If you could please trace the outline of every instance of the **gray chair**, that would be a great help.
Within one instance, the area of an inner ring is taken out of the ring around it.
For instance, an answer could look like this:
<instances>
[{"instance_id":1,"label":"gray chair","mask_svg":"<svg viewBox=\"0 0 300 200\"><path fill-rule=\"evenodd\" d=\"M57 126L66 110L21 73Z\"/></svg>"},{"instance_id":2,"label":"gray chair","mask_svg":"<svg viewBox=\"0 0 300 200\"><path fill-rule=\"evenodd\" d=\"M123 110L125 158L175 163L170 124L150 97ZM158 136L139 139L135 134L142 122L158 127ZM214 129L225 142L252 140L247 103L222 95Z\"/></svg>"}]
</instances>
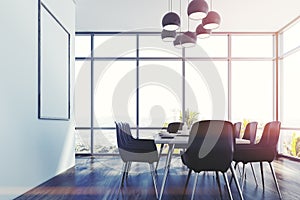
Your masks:
<instances>
[{"instance_id":1,"label":"gray chair","mask_svg":"<svg viewBox=\"0 0 300 200\"><path fill-rule=\"evenodd\" d=\"M131 135L130 127L128 123L116 123L116 129L117 143L120 156L124 163L123 168L123 172L118 193L123 186L124 180L128 175L129 168L132 162L142 162L149 163L155 191L156 198L158 198L156 179L154 170L154 165L153 163L158 161L158 154L156 146L154 140L144 139L136 139Z\"/></svg>"}]
</instances>

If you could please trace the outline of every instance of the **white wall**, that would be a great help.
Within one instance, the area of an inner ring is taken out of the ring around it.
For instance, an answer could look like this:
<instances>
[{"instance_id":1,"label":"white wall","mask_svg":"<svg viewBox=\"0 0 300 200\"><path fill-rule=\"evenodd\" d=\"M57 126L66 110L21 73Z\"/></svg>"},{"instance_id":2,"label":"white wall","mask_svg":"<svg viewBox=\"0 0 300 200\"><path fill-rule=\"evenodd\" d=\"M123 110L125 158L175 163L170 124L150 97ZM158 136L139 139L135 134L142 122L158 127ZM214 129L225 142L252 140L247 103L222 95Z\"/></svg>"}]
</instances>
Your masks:
<instances>
[{"instance_id":1,"label":"white wall","mask_svg":"<svg viewBox=\"0 0 300 200\"><path fill-rule=\"evenodd\" d=\"M25 192L75 165L74 150L74 135L73 106L71 106L71 121L38 120L38 65L37 61L38 51L38 0L32 0L23 1L17 0L4 0L0 2L0 56L1 60L0 67L0 135L0 150L1 154L0 175L0 199L11 199L20 195ZM72 0L44 0L44 2L49 8L64 25L72 35L71 58L74 54L73 46L75 25L75 6ZM73 77L74 71L74 61L72 59L71 66L71 77ZM73 100L73 85L71 88L71 103Z\"/></svg>"}]
</instances>

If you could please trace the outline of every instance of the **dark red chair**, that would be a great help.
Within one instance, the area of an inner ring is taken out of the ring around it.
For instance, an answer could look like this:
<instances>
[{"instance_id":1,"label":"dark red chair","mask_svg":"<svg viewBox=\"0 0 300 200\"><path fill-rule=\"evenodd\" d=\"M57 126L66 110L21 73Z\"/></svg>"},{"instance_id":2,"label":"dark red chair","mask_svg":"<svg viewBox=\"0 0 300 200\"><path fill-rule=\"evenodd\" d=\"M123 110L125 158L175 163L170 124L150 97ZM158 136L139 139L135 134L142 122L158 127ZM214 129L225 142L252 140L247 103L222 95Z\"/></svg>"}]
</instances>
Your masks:
<instances>
[{"instance_id":1,"label":"dark red chair","mask_svg":"<svg viewBox=\"0 0 300 200\"><path fill-rule=\"evenodd\" d=\"M235 138L240 138L241 124L243 123L239 122L235 122L237 123L234 123L233 128L234 126L234 134Z\"/></svg>"},{"instance_id":2,"label":"dark red chair","mask_svg":"<svg viewBox=\"0 0 300 200\"><path fill-rule=\"evenodd\" d=\"M246 126L244 133L242 138L245 139L250 140L250 143L253 144L254 144L256 139L257 125L259 123L255 122L249 122Z\"/></svg>"},{"instance_id":3,"label":"dark red chair","mask_svg":"<svg viewBox=\"0 0 300 200\"><path fill-rule=\"evenodd\" d=\"M250 140L250 144L254 144L256 141L257 125L259 124L256 122L250 122L246 125L243 136L242 138L245 139ZM250 163L251 170L255 181L256 185L258 185L257 180L252 163ZM245 172L245 165L243 165L243 170L242 174L246 173ZM243 184L244 180L245 176L242 176L242 182ZM244 184L241 185L242 189ZM237 163L236 162L235 169L237 165ZM242 145L246 145L244 144L239 144ZM237 146L239 146L238 144Z\"/></svg>"},{"instance_id":4,"label":"dark red chair","mask_svg":"<svg viewBox=\"0 0 300 200\"><path fill-rule=\"evenodd\" d=\"M254 162L258 162L260 163L261 173L262 179L263 189L265 189L264 184L263 165L263 162L268 162L271 170L276 187L277 191L281 200L281 195L278 184L276 176L273 169L272 162L276 156L277 154L277 145L279 137L280 132L281 122L277 121L273 121L266 124L263 131L262 136L260 140L257 144L245 145L238 145L236 146L233 159L236 163L241 162L245 165L245 164ZM245 172L243 172L243 177L245 176Z\"/></svg>"}]
</instances>

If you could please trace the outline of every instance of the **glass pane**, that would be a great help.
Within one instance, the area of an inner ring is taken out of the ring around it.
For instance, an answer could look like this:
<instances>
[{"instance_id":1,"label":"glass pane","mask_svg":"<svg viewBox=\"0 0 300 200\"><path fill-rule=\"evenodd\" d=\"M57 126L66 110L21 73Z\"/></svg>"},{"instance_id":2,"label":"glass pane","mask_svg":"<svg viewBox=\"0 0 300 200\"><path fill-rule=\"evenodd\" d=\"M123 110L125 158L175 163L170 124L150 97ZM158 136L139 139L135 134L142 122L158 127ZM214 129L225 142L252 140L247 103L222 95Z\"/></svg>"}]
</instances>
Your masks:
<instances>
[{"instance_id":1,"label":"glass pane","mask_svg":"<svg viewBox=\"0 0 300 200\"><path fill-rule=\"evenodd\" d=\"M273 63L270 61L236 61L232 63L232 121L240 121L247 120L261 122L267 122L273 120Z\"/></svg>"},{"instance_id":2,"label":"glass pane","mask_svg":"<svg viewBox=\"0 0 300 200\"><path fill-rule=\"evenodd\" d=\"M75 57L90 57L91 55L91 37L89 36L84 36L76 35L75 40Z\"/></svg>"},{"instance_id":3,"label":"glass pane","mask_svg":"<svg viewBox=\"0 0 300 200\"><path fill-rule=\"evenodd\" d=\"M300 99L300 94L299 89L300 81L299 77L300 73L300 51L297 52L287 57L283 60L282 74L281 81L281 96L280 94L281 100L281 116L282 126L287 127L300 127L300 103L299 105Z\"/></svg>"},{"instance_id":4,"label":"glass pane","mask_svg":"<svg viewBox=\"0 0 300 200\"><path fill-rule=\"evenodd\" d=\"M284 155L296 157L300 158L300 131L292 130L281 130L280 134L279 147L279 153Z\"/></svg>"},{"instance_id":5,"label":"glass pane","mask_svg":"<svg viewBox=\"0 0 300 200\"><path fill-rule=\"evenodd\" d=\"M101 35L94 36L94 56L97 57L136 57L136 36L134 35L125 35L127 36L121 35L116 34L111 36Z\"/></svg>"},{"instance_id":6,"label":"glass pane","mask_svg":"<svg viewBox=\"0 0 300 200\"><path fill-rule=\"evenodd\" d=\"M285 53L295 48L300 46L300 39L299 35L300 31L300 21L297 22L299 23L297 23L289 29L284 32L283 35L283 49L284 53Z\"/></svg>"},{"instance_id":7,"label":"glass pane","mask_svg":"<svg viewBox=\"0 0 300 200\"><path fill-rule=\"evenodd\" d=\"M94 124L96 128L97 126L104 127L115 127L114 121L124 121L128 122L132 126L136 126L136 61L95 61L94 66Z\"/></svg>"},{"instance_id":8,"label":"glass pane","mask_svg":"<svg viewBox=\"0 0 300 200\"><path fill-rule=\"evenodd\" d=\"M273 57L273 36L271 35L267 35L263 36L259 35L233 35L232 38L232 57Z\"/></svg>"},{"instance_id":9,"label":"glass pane","mask_svg":"<svg viewBox=\"0 0 300 200\"><path fill-rule=\"evenodd\" d=\"M166 123L179 120L182 103L182 62L178 61L141 61L139 71L140 76L139 83L139 118L141 127L162 127Z\"/></svg>"},{"instance_id":10,"label":"glass pane","mask_svg":"<svg viewBox=\"0 0 300 200\"><path fill-rule=\"evenodd\" d=\"M91 123L91 111L90 113L91 107L91 63L88 61L76 61L75 64L75 87L74 102L75 106L74 110L75 118L75 126L80 127L90 127Z\"/></svg>"},{"instance_id":11,"label":"glass pane","mask_svg":"<svg viewBox=\"0 0 300 200\"><path fill-rule=\"evenodd\" d=\"M173 42L163 42L160 35L141 35L139 38L139 46L140 44L139 55L141 57L177 57L182 55L182 50L174 47Z\"/></svg>"},{"instance_id":12,"label":"glass pane","mask_svg":"<svg viewBox=\"0 0 300 200\"><path fill-rule=\"evenodd\" d=\"M227 119L227 107L228 75L227 62L221 61L195 61L191 62L187 62L185 72L186 76L186 80L185 91L186 96L185 100L186 104L186 110L198 114L193 121L209 119Z\"/></svg>"},{"instance_id":13,"label":"glass pane","mask_svg":"<svg viewBox=\"0 0 300 200\"><path fill-rule=\"evenodd\" d=\"M90 130L75 130L75 153L91 153L91 134Z\"/></svg>"},{"instance_id":14,"label":"glass pane","mask_svg":"<svg viewBox=\"0 0 300 200\"><path fill-rule=\"evenodd\" d=\"M210 36L209 38L201 39L197 39L197 45L194 47L185 49L187 58L188 57L228 57L228 37L226 36Z\"/></svg>"},{"instance_id":15,"label":"glass pane","mask_svg":"<svg viewBox=\"0 0 300 200\"><path fill-rule=\"evenodd\" d=\"M118 154L117 142L116 135L116 130L94 130L94 153L99 153L104 154L102 153Z\"/></svg>"}]
</instances>

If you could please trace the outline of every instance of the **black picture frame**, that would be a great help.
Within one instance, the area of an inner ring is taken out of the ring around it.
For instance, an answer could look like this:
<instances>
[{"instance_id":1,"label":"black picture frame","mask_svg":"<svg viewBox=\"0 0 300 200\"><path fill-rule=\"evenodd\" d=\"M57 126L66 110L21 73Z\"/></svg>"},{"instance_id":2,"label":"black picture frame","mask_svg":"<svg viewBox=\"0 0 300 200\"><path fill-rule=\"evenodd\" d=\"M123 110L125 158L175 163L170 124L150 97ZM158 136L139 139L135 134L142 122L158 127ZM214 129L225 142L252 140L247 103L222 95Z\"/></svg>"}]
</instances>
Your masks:
<instances>
[{"instance_id":1,"label":"black picture frame","mask_svg":"<svg viewBox=\"0 0 300 200\"><path fill-rule=\"evenodd\" d=\"M69 32L41 0L38 0L38 119L45 120L70 120L70 37L71 37Z\"/></svg>"}]
</instances>

